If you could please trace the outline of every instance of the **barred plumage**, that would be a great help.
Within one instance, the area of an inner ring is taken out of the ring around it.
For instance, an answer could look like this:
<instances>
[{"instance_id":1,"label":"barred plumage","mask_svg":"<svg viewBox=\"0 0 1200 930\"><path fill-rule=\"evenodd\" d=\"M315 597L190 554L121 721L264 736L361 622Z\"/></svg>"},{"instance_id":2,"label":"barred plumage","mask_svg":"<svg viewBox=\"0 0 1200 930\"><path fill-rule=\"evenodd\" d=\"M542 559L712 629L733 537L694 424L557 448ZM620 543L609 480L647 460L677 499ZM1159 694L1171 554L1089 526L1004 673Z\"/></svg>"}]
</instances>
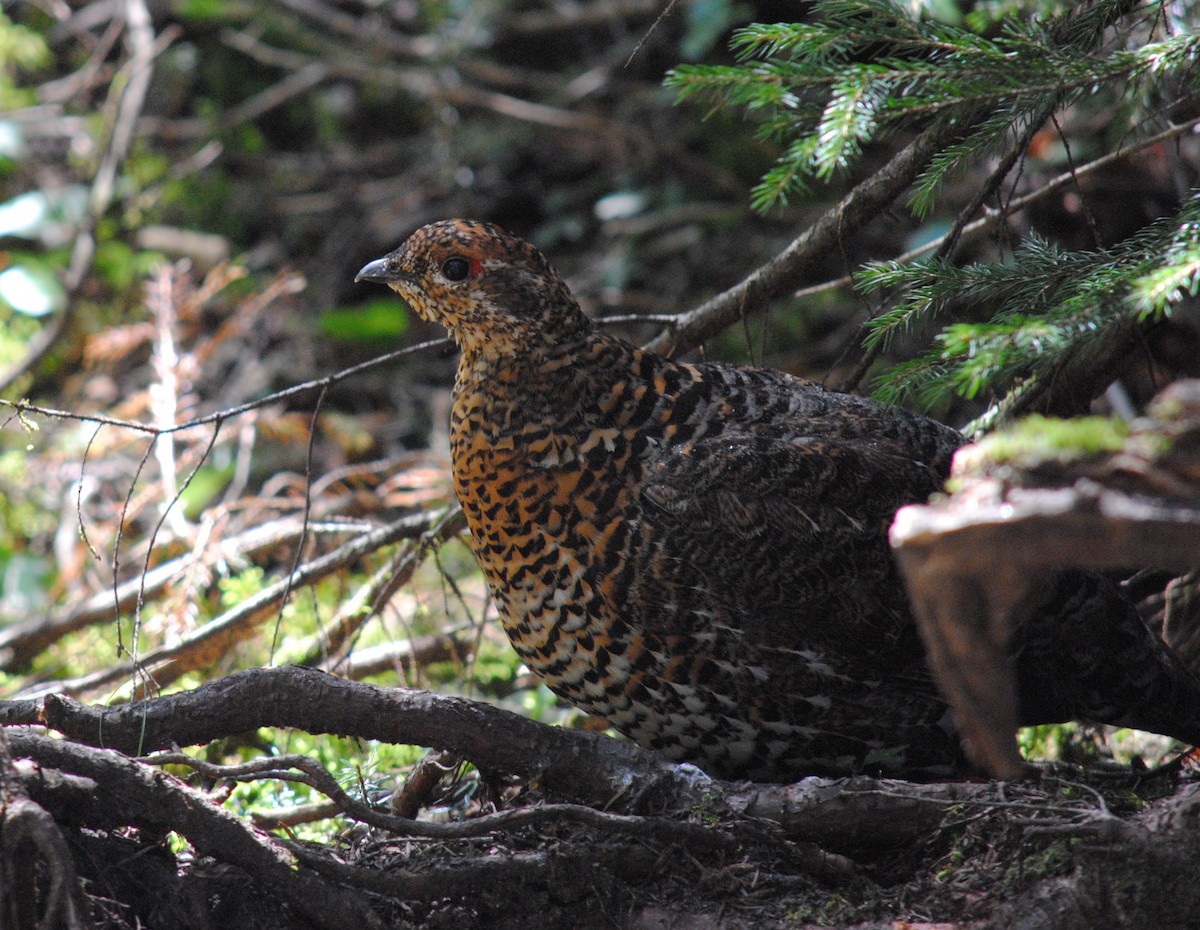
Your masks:
<instances>
[{"instance_id":1,"label":"barred plumage","mask_svg":"<svg viewBox=\"0 0 1200 930\"><path fill-rule=\"evenodd\" d=\"M364 267L358 278L388 283L424 318L445 324L462 349L451 412L454 485L468 520L473 548L515 650L553 691L639 742L719 775L775 780L812 773L949 771L961 761L950 717L926 670L922 648L886 543L886 529L897 507L927 498L943 481L962 434L925 417L837 393L777 371L672 362L597 330L537 249L493 226L455 219L424 227L393 253ZM1111 706L1094 698L1128 656L1071 657L1072 649L1090 649L1087 638L1067 643L1051 604L1017 646L1028 720L1090 716L1116 719L1130 710L1128 694ZM1158 684L1176 694L1187 723L1163 730L1191 737L1200 690L1124 603L1109 620L1156 671ZM1061 586L1067 602L1085 588L1120 598L1101 578Z\"/></svg>"}]
</instances>

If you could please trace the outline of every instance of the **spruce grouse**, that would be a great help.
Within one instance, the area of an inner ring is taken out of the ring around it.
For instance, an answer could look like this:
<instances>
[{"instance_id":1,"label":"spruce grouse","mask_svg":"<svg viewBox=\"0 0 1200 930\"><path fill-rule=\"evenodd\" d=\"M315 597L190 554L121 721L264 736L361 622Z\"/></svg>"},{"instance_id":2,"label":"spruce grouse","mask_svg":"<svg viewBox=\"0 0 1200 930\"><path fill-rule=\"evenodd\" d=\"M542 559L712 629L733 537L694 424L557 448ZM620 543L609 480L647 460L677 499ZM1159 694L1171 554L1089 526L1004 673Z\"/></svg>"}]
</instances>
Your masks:
<instances>
[{"instance_id":1,"label":"spruce grouse","mask_svg":"<svg viewBox=\"0 0 1200 930\"><path fill-rule=\"evenodd\" d=\"M905 774L949 772L962 762L949 713L932 681L885 535L897 507L925 499L940 487L963 435L928 418L822 388L778 371L671 361L598 330L538 249L492 225L452 219L420 228L396 251L363 267L356 279L388 284L423 318L445 325L461 349L451 413L453 481L468 522L472 545L508 635L521 658L557 694L640 743L720 776L782 781L808 774L869 771ZM1023 724L1081 718L1134 726L1200 742L1200 686L1103 577L1076 572L1058 576L1040 611L1017 632L1015 646Z\"/></svg>"}]
</instances>

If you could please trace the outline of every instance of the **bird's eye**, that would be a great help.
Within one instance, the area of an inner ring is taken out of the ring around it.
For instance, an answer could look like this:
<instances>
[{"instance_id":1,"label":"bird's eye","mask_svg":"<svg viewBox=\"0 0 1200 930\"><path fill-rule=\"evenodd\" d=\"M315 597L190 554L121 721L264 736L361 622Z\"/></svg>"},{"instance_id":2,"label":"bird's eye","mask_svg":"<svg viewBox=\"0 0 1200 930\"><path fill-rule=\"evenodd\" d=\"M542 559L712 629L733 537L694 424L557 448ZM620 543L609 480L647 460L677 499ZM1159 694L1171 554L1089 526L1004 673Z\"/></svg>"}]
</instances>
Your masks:
<instances>
[{"instance_id":1,"label":"bird's eye","mask_svg":"<svg viewBox=\"0 0 1200 930\"><path fill-rule=\"evenodd\" d=\"M448 280L452 282L459 282L464 280L469 276L471 268L470 262L465 258L461 256L452 256L444 261L441 267L442 274Z\"/></svg>"}]
</instances>

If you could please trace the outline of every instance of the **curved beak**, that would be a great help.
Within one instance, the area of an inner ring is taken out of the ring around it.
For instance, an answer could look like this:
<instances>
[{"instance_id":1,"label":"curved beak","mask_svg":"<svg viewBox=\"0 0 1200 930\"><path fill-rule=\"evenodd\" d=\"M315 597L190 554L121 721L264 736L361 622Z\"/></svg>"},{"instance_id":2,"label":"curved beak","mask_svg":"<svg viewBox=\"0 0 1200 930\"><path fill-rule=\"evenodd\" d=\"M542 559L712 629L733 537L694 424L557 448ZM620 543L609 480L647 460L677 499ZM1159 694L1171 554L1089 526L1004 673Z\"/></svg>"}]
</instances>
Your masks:
<instances>
[{"instance_id":1,"label":"curved beak","mask_svg":"<svg viewBox=\"0 0 1200 930\"><path fill-rule=\"evenodd\" d=\"M399 275L387 268L387 258L381 258L370 262L358 271L354 279L355 283L366 281L385 283L398 279Z\"/></svg>"}]
</instances>

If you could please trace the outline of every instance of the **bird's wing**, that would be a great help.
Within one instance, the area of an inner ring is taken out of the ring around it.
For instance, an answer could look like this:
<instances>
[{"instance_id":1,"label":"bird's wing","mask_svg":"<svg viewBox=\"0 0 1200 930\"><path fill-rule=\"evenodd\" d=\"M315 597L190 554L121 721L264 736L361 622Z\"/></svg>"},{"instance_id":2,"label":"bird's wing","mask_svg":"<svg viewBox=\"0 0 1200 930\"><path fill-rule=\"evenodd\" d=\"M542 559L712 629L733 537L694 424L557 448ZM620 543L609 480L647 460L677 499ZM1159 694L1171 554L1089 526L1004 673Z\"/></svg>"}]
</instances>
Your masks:
<instances>
[{"instance_id":1,"label":"bird's wing","mask_svg":"<svg viewBox=\"0 0 1200 930\"><path fill-rule=\"evenodd\" d=\"M664 449L650 464L642 492L643 519L658 523L665 553L704 591L722 598L727 611L739 618L744 633L764 646L805 641L819 649L836 644L839 654L858 652L886 663L891 646L905 654L919 654L916 635L886 541L887 528L897 507L927 498L943 481L937 470L862 437L852 440L799 436L772 438L756 434L705 439Z\"/></svg>"},{"instance_id":2,"label":"bird's wing","mask_svg":"<svg viewBox=\"0 0 1200 930\"><path fill-rule=\"evenodd\" d=\"M751 434L706 439L665 448L650 464L643 492L644 500L679 528L722 533L734 540L758 536L768 530L783 534L782 542L812 544L826 542L849 526L860 525L877 535L879 521L889 521L898 507L925 499L941 486L944 476L926 464L864 439L848 440L804 436L780 438Z\"/></svg>"}]
</instances>

